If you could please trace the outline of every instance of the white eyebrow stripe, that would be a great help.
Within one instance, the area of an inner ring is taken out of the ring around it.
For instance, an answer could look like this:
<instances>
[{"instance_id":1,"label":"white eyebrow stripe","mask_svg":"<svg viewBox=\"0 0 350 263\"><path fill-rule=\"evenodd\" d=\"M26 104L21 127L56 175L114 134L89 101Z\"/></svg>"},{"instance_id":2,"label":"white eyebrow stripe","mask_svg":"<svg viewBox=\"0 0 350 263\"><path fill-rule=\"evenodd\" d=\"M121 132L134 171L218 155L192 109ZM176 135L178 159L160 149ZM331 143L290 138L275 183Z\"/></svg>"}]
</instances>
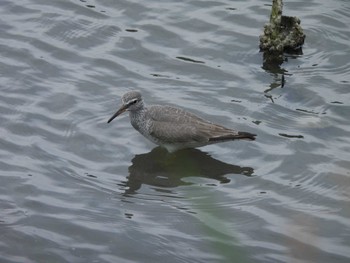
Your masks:
<instances>
[{"instance_id":1,"label":"white eyebrow stripe","mask_svg":"<svg viewBox=\"0 0 350 263\"><path fill-rule=\"evenodd\" d=\"M139 99L134 98L136 99L132 99L130 100L125 104L129 104L134 102L138 100Z\"/></svg>"}]
</instances>

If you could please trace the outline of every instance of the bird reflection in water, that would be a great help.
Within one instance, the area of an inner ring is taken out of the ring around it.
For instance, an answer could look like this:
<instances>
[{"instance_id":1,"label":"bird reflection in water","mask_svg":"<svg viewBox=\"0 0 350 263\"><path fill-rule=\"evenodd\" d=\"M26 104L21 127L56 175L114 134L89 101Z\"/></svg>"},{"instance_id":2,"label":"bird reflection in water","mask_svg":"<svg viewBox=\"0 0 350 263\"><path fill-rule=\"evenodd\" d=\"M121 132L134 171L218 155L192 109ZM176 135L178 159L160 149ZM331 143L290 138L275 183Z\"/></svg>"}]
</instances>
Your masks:
<instances>
[{"instance_id":1,"label":"bird reflection in water","mask_svg":"<svg viewBox=\"0 0 350 263\"><path fill-rule=\"evenodd\" d=\"M165 188L172 188L183 185L193 184L182 180L187 177L200 177L213 179L217 180L221 183L227 183L231 180L225 175L230 174L241 174L246 176L250 176L254 173L254 169L250 167L242 167L222 162L211 157L209 154L197 149L184 149L170 154L164 149L160 147L156 147L151 152L143 154L137 155L132 159L132 164L129 168L129 175L126 181L121 185L127 189L124 193L125 195L134 194L143 184Z\"/></svg>"}]
</instances>

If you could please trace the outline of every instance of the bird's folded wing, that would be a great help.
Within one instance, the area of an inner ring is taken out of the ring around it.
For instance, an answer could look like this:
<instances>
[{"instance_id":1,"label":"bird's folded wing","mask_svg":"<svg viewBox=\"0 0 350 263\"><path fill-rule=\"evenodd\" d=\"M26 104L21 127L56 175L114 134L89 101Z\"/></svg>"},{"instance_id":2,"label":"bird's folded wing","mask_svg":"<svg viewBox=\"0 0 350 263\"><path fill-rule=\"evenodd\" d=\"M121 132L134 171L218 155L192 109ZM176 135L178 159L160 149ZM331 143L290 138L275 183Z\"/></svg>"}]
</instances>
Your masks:
<instances>
[{"instance_id":1,"label":"bird's folded wing","mask_svg":"<svg viewBox=\"0 0 350 263\"><path fill-rule=\"evenodd\" d=\"M167 122L153 121L150 131L151 135L165 142L175 143L196 142L207 142L211 139L219 138L223 137L231 140L238 136L238 132L218 125L213 124L200 121L192 122L192 126L187 123L175 123Z\"/></svg>"},{"instance_id":2,"label":"bird's folded wing","mask_svg":"<svg viewBox=\"0 0 350 263\"><path fill-rule=\"evenodd\" d=\"M153 122L150 128L150 135L165 143L177 143L200 142L204 142L208 141L208 138L202 134L197 132L197 129L186 124L182 124L166 122L161 122L153 121Z\"/></svg>"}]
</instances>

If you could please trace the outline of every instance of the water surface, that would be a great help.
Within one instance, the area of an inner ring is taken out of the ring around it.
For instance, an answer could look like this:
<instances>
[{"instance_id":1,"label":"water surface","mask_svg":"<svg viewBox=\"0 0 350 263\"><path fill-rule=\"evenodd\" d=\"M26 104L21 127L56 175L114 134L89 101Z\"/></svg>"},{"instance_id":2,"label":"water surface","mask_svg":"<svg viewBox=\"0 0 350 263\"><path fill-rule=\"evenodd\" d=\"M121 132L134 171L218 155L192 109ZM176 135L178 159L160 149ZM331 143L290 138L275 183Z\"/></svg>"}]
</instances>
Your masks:
<instances>
[{"instance_id":1,"label":"water surface","mask_svg":"<svg viewBox=\"0 0 350 263\"><path fill-rule=\"evenodd\" d=\"M301 20L306 36L302 55L287 56L281 65L266 65L258 48L258 38L269 16L271 1L157 1L67 0L53 1L33 0L15 1L3 0L0 4L0 125L0 262L286 262L348 262L350 258L350 194L350 135L350 83L350 5L348 1L287 1L284 7L285 15L297 15ZM258 134L256 142L231 142L178 152L170 156L146 140L131 127L127 115L106 123L118 106L121 95L131 89L141 90L147 103L179 105L217 123ZM282 88L282 74L286 80Z\"/></svg>"}]
</instances>

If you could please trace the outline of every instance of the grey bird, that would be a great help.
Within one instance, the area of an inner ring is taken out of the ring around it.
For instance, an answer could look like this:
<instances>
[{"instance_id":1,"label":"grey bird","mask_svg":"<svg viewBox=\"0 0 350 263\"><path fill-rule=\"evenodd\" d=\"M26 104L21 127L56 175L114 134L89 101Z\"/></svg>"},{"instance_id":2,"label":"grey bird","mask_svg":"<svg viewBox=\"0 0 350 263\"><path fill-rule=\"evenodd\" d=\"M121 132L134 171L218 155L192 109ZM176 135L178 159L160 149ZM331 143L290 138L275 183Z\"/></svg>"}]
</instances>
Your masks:
<instances>
[{"instance_id":1,"label":"grey bird","mask_svg":"<svg viewBox=\"0 0 350 263\"><path fill-rule=\"evenodd\" d=\"M255 134L233 130L203 119L192 113L176 107L161 105L156 105L146 106L139 91L132 91L125 93L122 97L122 105L118 110L108 121L109 124L115 118L124 112L129 111L130 121L133 127L149 140L156 144L166 148L170 153L180 149L201 147L206 145L234 140L255 140Z\"/></svg>"}]
</instances>

